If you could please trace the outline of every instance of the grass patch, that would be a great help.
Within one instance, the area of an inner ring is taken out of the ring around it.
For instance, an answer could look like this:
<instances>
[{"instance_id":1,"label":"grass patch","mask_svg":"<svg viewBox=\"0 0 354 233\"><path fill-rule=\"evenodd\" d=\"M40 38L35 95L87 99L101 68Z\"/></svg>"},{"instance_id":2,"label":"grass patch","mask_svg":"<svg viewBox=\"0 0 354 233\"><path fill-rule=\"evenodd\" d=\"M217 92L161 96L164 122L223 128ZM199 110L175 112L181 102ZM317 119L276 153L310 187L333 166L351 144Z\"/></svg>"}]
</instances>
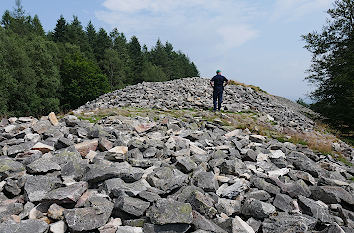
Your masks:
<instances>
[{"instance_id":1,"label":"grass patch","mask_svg":"<svg viewBox=\"0 0 354 233\"><path fill-rule=\"evenodd\" d=\"M250 88L258 92L260 92L268 94L268 93L260 88L260 87L252 85L248 85L243 83L232 80L230 80L229 85L237 85Z\"/></svg>"},{"instance_id":2,"label":"grass patch","mask_svg":"<svg viewBox=\"0 0 354 233\"><path fill-rule=\"evenodd\" d=\"M344 156L340 155L337 157L335 157L336 160L341 162L347 166L351 167L354 165L352 163L347 160Z\"/></svg>"}]
</instances>

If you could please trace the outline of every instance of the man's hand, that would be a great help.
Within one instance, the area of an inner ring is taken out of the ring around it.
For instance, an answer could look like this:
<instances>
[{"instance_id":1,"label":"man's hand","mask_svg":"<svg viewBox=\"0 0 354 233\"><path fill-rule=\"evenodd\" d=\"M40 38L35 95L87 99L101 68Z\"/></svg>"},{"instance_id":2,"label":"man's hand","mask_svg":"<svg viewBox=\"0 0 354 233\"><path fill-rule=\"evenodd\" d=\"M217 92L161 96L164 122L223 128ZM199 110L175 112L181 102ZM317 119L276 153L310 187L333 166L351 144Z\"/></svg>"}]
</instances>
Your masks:
<instances>
[{"instance_id":1,"label":"man's hand","mask_svg":"<svg viewBox=\"0 0 354 233\"><path fill-rule=\"evenodd\" d=\"M223 86L224 86L224 87L228 85L230 81L229 80L225 82Z\"/></svg>"},{"instance_id":2,"label":"man's hand","mask_svg":"<svg viewBox=\"0 0 354 233\"><path fill-rule=\"evenodd\" d=\"M212 88L213 87L214 89L214 84L211 80L210 84Z\"/></svg>"}]
</instances>

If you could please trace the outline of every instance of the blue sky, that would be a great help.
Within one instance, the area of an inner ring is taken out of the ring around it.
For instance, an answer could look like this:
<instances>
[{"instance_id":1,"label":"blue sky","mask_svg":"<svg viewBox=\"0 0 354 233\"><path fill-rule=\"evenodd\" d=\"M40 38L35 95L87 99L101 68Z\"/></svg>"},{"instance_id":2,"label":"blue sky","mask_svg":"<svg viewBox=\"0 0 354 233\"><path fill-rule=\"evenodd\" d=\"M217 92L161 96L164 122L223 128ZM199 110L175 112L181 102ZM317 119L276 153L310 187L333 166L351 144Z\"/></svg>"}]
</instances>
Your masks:
<instances>
[{"instance_id":1,"label":"blue sky","mask_svg":"<svg viewBox=\"0 0 354 233\"><path fill-rule=\"evenodd\" d=\"M299 36L315 30L320 30L327 16L326 12L331 6L334 0L63 0L59 1L37 0L22 0L22 4L28 13L38 15L46 31L53 29L59 16L63 14L66 19L70 21L73 15L77 15L85 27L90 19L97 28L102 27L109 31L116 27L128 37L136 35L142 44L153 46L158 38L172 43L176 50L180 50L187 54L197 65L202 77L210 77L214 75L216 69L221 69L224 75L231 79L258 86L272 94L286 97L294 100L304 96L312 89L304 80L306 76L305 70L310 66L311 54L303 48L304 43ZM7 9L13 9L15 0L1 0L0 9L2 13Z\"/></svg>"}]
</instances>

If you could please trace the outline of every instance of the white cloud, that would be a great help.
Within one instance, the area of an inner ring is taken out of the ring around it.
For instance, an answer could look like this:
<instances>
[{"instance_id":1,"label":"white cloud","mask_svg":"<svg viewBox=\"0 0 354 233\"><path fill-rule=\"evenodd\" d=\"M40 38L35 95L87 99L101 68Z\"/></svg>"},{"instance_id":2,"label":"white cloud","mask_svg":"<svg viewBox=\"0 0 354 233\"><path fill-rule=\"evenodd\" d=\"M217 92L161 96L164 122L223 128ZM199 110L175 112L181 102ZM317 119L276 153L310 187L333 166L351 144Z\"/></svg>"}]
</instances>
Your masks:
<instances>
[{"instance_id":1,"label":"white cloud","mask_svg":"<svg viewBox=\"0 0 354 233\"><path fill-rule=\"evenodd\" d=\"M258 36L258 30L249 22L258 12L255 6L244 0L149 0L106 0L103 4L106 10L96 12L96 16L113 27L118 27L119 30L126 32L131 35L136 34L139 38L150 37L159 37L171 41L175 40L173 44L185 44L187 40L196 42L195 46L202 48L207 46L211 50L216 49L219 51L237 47Z\"/></svg>"},{"instance_id":2,"label":"white cloud","mask_svg":"<svg viewBox=\"0 0 354 233\"><path fill-rule=\"evenodd\" d=\"M329 9L333 0L276 0L273 13L272 12L271 18L270 16L271 21L282 20L286 19L287 20L295 20L312 13L318 11L318 10Z\"/></svg>"}]
</instances>

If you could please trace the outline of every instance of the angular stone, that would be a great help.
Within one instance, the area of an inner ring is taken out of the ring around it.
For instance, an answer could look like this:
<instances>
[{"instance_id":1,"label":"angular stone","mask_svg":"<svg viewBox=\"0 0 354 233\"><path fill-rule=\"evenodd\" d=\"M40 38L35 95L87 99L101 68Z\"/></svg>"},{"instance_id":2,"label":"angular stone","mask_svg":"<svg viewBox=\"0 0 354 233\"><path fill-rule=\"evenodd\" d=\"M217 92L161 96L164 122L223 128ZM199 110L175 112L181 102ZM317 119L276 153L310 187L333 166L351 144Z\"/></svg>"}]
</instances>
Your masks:
<instances>
[{"instance_id":1,"label":"angular stone","mask_svg":"<svg viewBox=\"0 0 354 233\"><path fill-rule=\"evenodd\" d=\"M88 182L91 183L97 183L113 178L120 178L127 182L133 182L141 179L142 175L144 174L144 170L139 168L135 168L133 167L129 164L125 162L121 163L114 163L116 164L110 166L106 165L98 164L89 165L83 179Z\"/></svg>"},{"instance_id":2,"label":"angular stone","mask_svg":"<svg viewBox=\"0 0 354 233\"><path fill-rule=\"evenodd\" d=\"M220 227L211 221L207 219L202 215L196 211L193 211L193 224L195 228L195 229L199 229L204 230L208 232L223 233L225 233L228 232L224 230Z\"/></svg>"},{"instance_id":3,"label":"angular stone","mask_svg":"<svg viewBox=\"0 0 354 233\"><path fill-rule=\"evenodd\" d=\"M191 196L188 200L188 202L192 205L193 209L206 216L210 218L212 218L216 215L217 211L214 207L214 200L211 198L198 191L194 191Z\"/></svg>"},{"instance_id":4,"label":"angular stone","mask_svg":"<svg viewBox=\"0 0 354 233\"><path fill-rule=\"evenodd\" d=\"M290 184L286 184L286 190L289 195L294 198L299 196L300 195L307 197L309 197L311 194L311 192L309 188L303 180L299 180Z\"/></svg>"},{"instance_id":5,"label":"angular stone","mask_svg":"<svg viewBox=\"0 0 354 233\"><path fill-rule=\"evenodd\" d=\"M54 112L51 112L48 116L49 120L53 126L58 126L59 124L59 122Z\"/></svg>"},{"instance_id":6,"label":"angular stone","mask_svg":"<svg viewBox=\"0 0 354 233\"><path fill-rule=\"evenodd\" d=\"M197 168L197 164L189 157L186 157L180 156L176 158L176 167L180 170L185 173L189 173Z\"/></svg>"},{"instance_id":7,"label":"angular stone","mask_svg":"<svg viewBox=\"0 0 354 233\"><path fill-rule=\"evenodd\" d=\"M194 154L200 155L204 155L208 153L204 150L200 148L193 143L190 143L190 151Z\"/></svg>"},{"instance_id":8,"label":"angular stone","mask_svg":"<svg viewBox=\"0 0 354 233\"><path fill-rule=\"evenodd\" d=\"M271 150L271 152L270 150L271 154L269 154L269 158L274 159L285 158L285 155L283 151L279 150Z\"/></svg>"},{"instance_id":9,"label":"angular stone","mask_svg":"<svg viewBox=\"0 0 354 233\"><path fill-rule=\"evenodd\" d=\"M34 150L38 150L42 152L44 154L54 150L54 147L50 146L40 142L37 143L30 149Z\"/></svg>"},{"instance_id":10,"label":"angular stone","mask_svg":"<svg viewBox=\"0 0 354 233\"><path fill-rule=\"evenodd\" d=\"M182 223L191 224L193 220L192 212L192 208L190 204L188 203L183 203L175 201L171 199L160 199L147 211L147 215L150 219L153 224L163 225L165 224L178 223Z\"/></svg>"},{"instance_id":11,"label":"angular stone","mask_svg":"<svg viewBox=\"0 0 354 233\"><path fill-rule=\"evenodd\" d=\"M143 232L146 233L185 233L190 229L190 225L188 224L173 224L157 225L146 223L145 223L143 228Z\"/></svg>"},{"instance_id":12,"label":"angular stone","mask_svg":"<svg viewBox=\"0 0 354 233\"><path fill-rule=\"evenodd\" d=\"M236 197L249 188L249 182L243 179L236 179L234 184L233 184L229 186L227 184L223 184L217 191L216 194L221 197L225 197L231 199L232 199L235 197Z\"/></svg>"},{"instance_id":13,"label":"angular stone","mask_svg":"<svg viewBox=\"0 0 354 233\"><path fill-rule=\"evenodd\" d=\"M298 201L299 206L303 214L308 214L306 215L312 216L317 219L324 223L330 223L332 220L329 214L328 206L322 202L320 201L315 201L311 199L307 198L303 196L299 196Z\"/></svg>"},{"instance_id":14,"label":"angular stone","mask_svg":"<svg viewBox=\"0 0 354 233\"><path fill-rule=\"evenodd\" d=\"M60 221L50 224L50 232L53 233L65 233L67 229L67 227L64 221Z\"/></svg>"},{"instance_id":15,"label":"angular stone","mask_svg":"<svg viewBox=\"0 0 354 233\"><path fill-rule=\"evenodd\" d=\"M268 203L264 202L251 198L249 199L247 199L241 208L241 213L244 215L252 217L259 219L262 219L267 218L276 211L275 207L272 205Z\"/></svg>"},{"instance_id":16,"label":"angular stone","mask_svg":"<svg viewBox=\"0 0 354 233\"><path fill-rule=\"evenodd\" d=\"M14 145L7 148L7 154L8 156L12 156L12 157L16 155L17 154L22 153L29 150L33 147L34 143L32 142L24 142L26 143L22 143L18 145Z\"/></svg>"},{"instance_id":17,"label":"angular stone","mask_svg":"<svg viewBox=\"0 0 354 233\"><path fill-rule=\"evenodd\" d=\"M250 135L249 138L252 142L261 143L263 143L265 141L265 137L260 135Z\"/></svg>"},{"instance_id":18,"label":"angular stone","mask_svg":"<svg viewBox=\"0 0 354 233\"><path fill-rule=\"evenodd\" d=\"M66 210L62 207L56 204L52 204L49 208L47 213L50 218L57 220L63 220L64 218L64 210Z\"/></svg>"},{"instance_id":19,"label":"angular stone","mask_svg":"<svg viewBox=\"0 0 354 233\"><path fill-rule=\"evenodd\" d=\"M267 201L270 197L269 193L263 190L254 190L256 191L249 192L244 196L247 198L252 198L262 201Z\"/></svg>"},{"instance_id":20,"label":"angular stone","mask_svg":"<svg viewBox=\"0 0 354 233\"><path fill-rule=\"evenodd\" d=\"M275 207L285 212L291 212L294 208L293 203L293 199L287 195L283 194L277 194L274 199L273 204Z\"/></svg>"},{"instance_id":21,"label":"angular stone","mask_svg":"<svg viewBox=\"0 0 354 233\"><path fill-rule=\"evenodd\" d=\"M103 137L99 138L98 144L98 148L102 151L107 151L111 149L112 149L113 145L113 143L107 139Z\"/></svg>"},{"instance_id":22,"label":"angular stone","mask_svg":"<svg viewBox=\"0 0 354 233\"><path fill-rule=\"evenodd\" d=\"M9 158L6 158L0 157L0 173L5 173L20 172L25 170L25 168L22 163L15 161Z\"/></svg>"},{"instance_id":23,"label":"angular stone","mask_svg":"<svg viewBox=\"0 0 354 233\"><path fill-rule=\"evenodd\" d=\"M227 215L228 216L230 216L234 214L239 214L241 209L241 201L237 200L233 200L222 198L218 198L218 203L215 205L218 211Z\"/></svg>"},{"instance_id":24,"label":"angular stone","mask_svg":"<svg viewBox=\"0 0 354 233\"><path fill-rule=\"evenodd\" d=\"M33 131L39 134L42 134L46 132L52 127L51 123L47 120L41 120L39 121L32 126Z\"/></svg>"},{"instance_id":25,"label":"angular stone","mask_svg":"<svg viewBox=\"0 0 354 233\"><path fill-rule=\"evenodd\" d=\"M51 159L45 158L40 158L36 160L28 165L27 164L26 170L27 168L28 173L33 174L47 173L49 172L56 171L60 171L61 169L61 167L55 162Z\"/></svg>"},{"instance_id":26,"label":"angular stone","mask_svg":"<svg viewBox=\"0 0 354 233\"><path fill-rule=\"evenodd\" d=\"M215 175L211 172L205 172L201 171L203 172L199 172L193 176L193 182L196 186L201 188L205 191L215 192L219 187L218 186L217 180L215 179Z\"/></svg>"},{"instance_id":27,"label":"angular stone","mask_svg":"<svg viewBox=\"0 0 354 233\"><path fill-rule=\"evenodd\" d=\"M0 226L0 232L7 233L45 233L49 230L49 225L45 222L41 220L30 219L28 220L24 220L18 223L16 222L11 221L3 222Z\"/></svg>"},{"instance_id":28,"label":"angular stone","mask_svg":"<svg viewBox=\"0 0 354 233\"><path fill-rule=\"evenodd\" d=\"M111 196L117 197L123 193L121 192L123 192L130 196L136 196L141 192L147 190L147 185L148 185L145 180L145 183L141 180L131 183L125 183L122 179L118 178L113 178L115 179L110 179L105 181L103 186L107 194Z\"/></svg>"},{"instance_id":29,"label":"angular stone","mask_svg":"<svg viewBox=\"0 0 354 233\"><path fill-rule=\"evenodd\" d=\"M64 211L65 220L71 230L80 232L83 231L88 231L96 229L106 224L112 212L114 204L107 200L101 197L97 197L90 200L91 204L91 207L80 208L68 209Z\"/></svg>"},{"instance_id":30,"label":"angular stone","mask_svg":"<svg viewBox=\"0 0 354 233\"><path fill-rule=\"evenodd\" d=\"M353 195L352 195L341 187L333 186L313 186L315 187L311 187L311 197L316 200L320 200L324 202L324 203L331 204L339 203L342 201L347 203L351 205L354 205L354 200Z\"/></svg>"},{"instance_id":31,"label":"angular stone","mask_svg":"<svg viewBox=\"0 0 354 233\"><path fill-rule=\"evenodd\" d=\"M1 201L0 208L0 221L2 221L8 219L13 215L17 215L21 213L22 212L24 208L22 204L20 203L16 203L9 201Z\"/></svg>"},{"instance_id":32,"label":"angular stone","mask_svg":"<svg viewBox=\"0 0 354 233\"><path fill-rule=\"evenodd\" d=\"M98 140L96 139L93 140L85 141L81 143L79 143L75 145L75 149L81 154L81 156L85 157L90 151L96 151L96 150L98 146Z\"/></svg>"},{"instance_id":33,"label":"angular stone","mask_svg":"<svg viewBox=\"0 0 354 233\"><path fill-rule=\"evenodd\" d=\"M290 170L287 168L284 168L280 169L268 171L268 176L271 177L276 177L283 176L289 173Z\"/></svg>"},{"instance_id":34,"label":"angular stone","mask_svg":"<svg viewBox=\"0 0 354 233\"><path fill-rule=\"evenodd\" d=\"M117 146L113 148L108 151L108 152L118 154L123 154L123 155L127 153L128 151L128 147L122 146Z\"/></svg>"},{"instance_id":35,"label":"angular stone","mask_svg":"<svg viewBox=\"0 0 354 233\"><path fill-rule=\"evenodd\" d=\"M123 226L119 226L116 232L114 233L143 233L143 228L139 227Z\"/></svg>"},{"instance_id":36,"label":"angular stone","mask_svg":"<svg viewBox=\"0 0 354 233\"><path fill-rule=\"evenodd\" d=\"M147 202L141 200L137 198L133 198L128 196L121 196L116 200L114 208L129 214L133 215L137 217L143 216L146 210L149 208L150 204L151 203Z\"/></svg>"},{"instance_id":37,"label":"angular stone","mask_svg":"<svg viewBox=\"0 0 354 233\"><path fill-rule=\"evenodd\" d=\"M257 188L265 191L272 194L276 194L280 192L280 188L272 184L267 182L264 179L260 178L259 178L255 177L257 178L252 178L251 181L256 188L257 186Z\"/></svg>"},{"instance_id":38,"label":"angular stone","mask_svg":"<svg viewBox=\"0 0 354 233\"><path fill-rule=\"evenodd\" d=\"M28 176L24 187L25 193L26 196L29 201L34 202L42 201L48 193L50 191L56 188L61 186L62 183L60 179L56 177L52 176L43 175L39 175L37 176Z\"/></svg>"},{"instance_id":39,"label":"angular stone","mask_svg":"<svg viewBox=\"0 0 354 233\"><path fill-rule=\"evenodd\" d=\"M264 220L263 224L262 225L262 232L265 233L271 233L298 232L310 232L314 229L317 222L317 220L316 219L306 215L291 215L284 213L279 213L278 216L272 216L269 218Z\"/></svg>"},{"instance_id":40,"label":"angular stone","mask_svg":"<svg viewBox=\"0 0 354 233\"><path fill-rule=\"evenodd\" d=\"M242 131L241 129L238 129L234 130L225 134L224 136L227 138L231 138L232 137L241 135Z\"/></svg>"},{"instance_id":41,"label":"angular stone","mask_svg":"<svg viewBox=\"0 0 354 233\"><path fill-rule=\"evenodd\" d=\"M156 123L154 122L150 123L144 123L138 124L134 126L135 130L139 133L143 133L148 131L155 127L156 125Z\"/></svg>"},{"instance_id":42,"label":"angular stone","mask_svg":"<svg viewBox=\"0 0 354 233\"><path fill-rule=\"evenodd\" d=\"M51 201L58 203L76 203L84 192L87 190L88 186L89 185L85 182L80 182L73 184L66 187L62 187L51 191L44 197L44 200Z\"/></svg>"},{"instance_id":43,"label":"angular stone","mask_svg":"<svg viewBox=\"0 0 354 233\"><path fill-rule=\"evenodd\" d=\"M98 229L100 233L116 233L116 232L118 228L118 227L122 225L122 222L120 218L116 218L114 219L113 219L105 225L101 227Z\"/></svg>"},{"instance_id":44,"label":"angular stone","mask_svg":"<svg viewBox=\"0 0 354 233\"><path fill-rule=\"evenodd\" d=\"M162 190L166 192L170 192L175 189L180 187L184 184L188 182L188 176L180 171L179 170L168 167L161 167L159 168L155 168L153 172L148 175L146 179L149 183L152 186Z\"/></svg>"},{"instance_id":45,"label":"angular stone","mask_svg":"<svg viewBox=\"0 0 354 233\"><path fill-rule=\"evenodd\" d=\"M240 217L236 216L232 221L232 232L235 233L255 233L255 232L252 228L252 227L248 225L245 221L243 221Z\"/></svg>"}]
</instances>

